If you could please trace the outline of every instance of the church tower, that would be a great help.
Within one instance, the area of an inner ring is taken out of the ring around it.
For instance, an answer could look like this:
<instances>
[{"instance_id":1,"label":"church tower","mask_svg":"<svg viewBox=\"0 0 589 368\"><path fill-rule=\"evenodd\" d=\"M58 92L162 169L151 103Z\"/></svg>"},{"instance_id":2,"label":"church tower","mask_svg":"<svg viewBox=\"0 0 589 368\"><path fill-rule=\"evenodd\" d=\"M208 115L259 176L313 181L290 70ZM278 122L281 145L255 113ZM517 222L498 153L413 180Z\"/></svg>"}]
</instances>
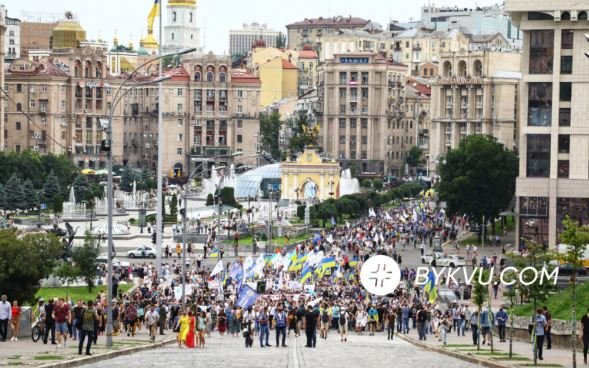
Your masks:
<instances>
[{"instance_id":1,"label":"church tower","mask_svg":"<svg viewBox=\"0 0 589 368\"><path fill-rule=\"evenodd\" d=\"M173 52L181 49L194 47L197 49L197 53L201 53L200 38L200 30L197 26L196 21L196 13L197 7L196 0L169 0L167 7L167 21L164 30L164 53Z\"/></svg>"}]
</instances>

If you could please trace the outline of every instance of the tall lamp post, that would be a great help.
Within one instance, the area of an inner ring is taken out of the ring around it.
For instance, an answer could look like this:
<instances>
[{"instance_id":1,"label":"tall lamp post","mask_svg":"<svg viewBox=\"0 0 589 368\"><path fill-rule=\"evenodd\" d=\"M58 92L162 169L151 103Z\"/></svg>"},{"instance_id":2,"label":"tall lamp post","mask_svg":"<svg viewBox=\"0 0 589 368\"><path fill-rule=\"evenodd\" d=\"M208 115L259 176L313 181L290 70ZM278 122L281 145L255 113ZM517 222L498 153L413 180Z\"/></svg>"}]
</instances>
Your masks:
<instances>
[{"instance_id":1,"label":"tall lamp post","mask_svg":"<svg viewBox=\"0 0 589 368\"><path fill-rule=\"evenodd\" d=\"M112 288L113 268L112 260L113 256L113 236L112 232L113 224L113 180L112 157L112 129L113 115L116 108L124 96L133 90L139 87L156 83L160 83L171 78L170 76L164 76L160 75L158 78L144 82L136 83L126 90L122 90L130 80L134 80L133 76L139 70L148 64L168 56L180 55L194 51L195 48L182 50L177 53L166 55L162 55L156 58L150 60L136 68L125 80L118 88L113 97L108 120L101 120L102 129L106 129L107 135L107 139L102 142L102 150L106 152L107 156L107 168L108 172L107 189L107 200L108 204L107 209L108 214L107 219L107 225L108 231L107 240L108 251L107 292L107 312L106 335L106 346L112 347L112 336L113 326L112 313L113 305L112 307L113 292ZM158 161L162 158L158 156Z\"/></svg>"}]
</instances>

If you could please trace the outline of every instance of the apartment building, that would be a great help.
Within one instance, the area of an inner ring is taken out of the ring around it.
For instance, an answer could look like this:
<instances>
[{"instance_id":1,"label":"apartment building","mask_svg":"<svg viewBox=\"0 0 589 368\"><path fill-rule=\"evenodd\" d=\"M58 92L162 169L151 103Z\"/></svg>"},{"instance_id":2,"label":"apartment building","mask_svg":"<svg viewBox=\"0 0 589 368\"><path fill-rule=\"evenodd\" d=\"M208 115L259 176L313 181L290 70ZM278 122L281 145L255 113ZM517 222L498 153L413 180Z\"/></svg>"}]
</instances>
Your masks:
<instances>
[{"instance_id":1,"label":"apartment building","mask_svg":"<svg viewBox=\"0 0 589 368\"><path fill-rule=\"evenodd\" d=\"M585 36L589 31L588 13L589 7L588 3L569 0L540 1L507 0L505 5L515 24L523 33L523 51L521 63L523 78L520 90L519 117L521 122L519 152L520 161L519 174L516 183L516 211L518 215L517 230L517 242L520 247L530 240L551 247L559 243L558 238L562 230L562 220L567 215L584 226L589 224L589 134L587 127L589 84L589 60L584 53L589 49L589 44Z\"/></svg>"},{"instance_id":2,"label":"apartment building","mask_svg":"<svg viewBox=\"0 0 589 368\"><path fill-rule=\"evenodd\" d=\"M315 48L320 49L323 37L337 33L340 29L362 29L371 21L356 17L350 17L337 16L335 17L306 18L302 21L292 23L286 26L287 30L287 41L289 49L300 49L306 45L310 45Z\"/></svg>"},{"instance_id":3,"label":"apartment building","mask_svg":"<svg viewBox=\"0 0 589 368\"><path fill-rule=\"evenodd\" d=\"M441 74L432 85L432 100L431 105L432 117L430 143L430 152L432 163L430 171L435 173L437 169L435 162L449 150L457 148L461 140L471 134L486 134L494 137L508 149L514 149L517 141L518 112L519 86L521 75L519 71L521 56L518 52L465 51L456 53L441 54Z\"/></svg>"}]
</instances>

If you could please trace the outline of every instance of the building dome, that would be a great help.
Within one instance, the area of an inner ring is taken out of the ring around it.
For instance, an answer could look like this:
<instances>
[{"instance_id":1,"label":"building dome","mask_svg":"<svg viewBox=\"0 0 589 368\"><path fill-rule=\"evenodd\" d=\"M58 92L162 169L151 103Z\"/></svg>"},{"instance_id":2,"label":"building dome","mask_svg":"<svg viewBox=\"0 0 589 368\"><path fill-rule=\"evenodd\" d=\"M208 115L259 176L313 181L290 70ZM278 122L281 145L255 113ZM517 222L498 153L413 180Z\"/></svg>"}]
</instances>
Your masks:
<instances>
[{"instance_id":1,"label":"building dome","mask_svg":"<svg viewBox=\"0 0 589 368\"><path fill-rule=\"evenodd\" d=\"M196 0L169 0L168 3L169 6L196 6Z\"/></svg>"},{"instance_id":2,"label":"building dome","mask_svg":"<svg viewBox=\"0 0 589 368\"><path fill-rule=\"evenodd\" d=\"M240 198L255 197L261 188L265 192L268 184L272 184L273 185L281 183L281 174L280 163L262 166L246 172L236 178L235 193L235 198Z\"/></svg>"},{"instance_id":3,"label":"building dome","mask_svg":"<svg viewBox=\"0 0 589 368\"><path fill-rule=\"evenodd\" d=\"M52 32L52 49L69 48L78 48L81 42L86 41L86 31L80 25L79 21L73 19L70 12L68 12L65 19L61 20Z\"/></svg>"}]
</instances>

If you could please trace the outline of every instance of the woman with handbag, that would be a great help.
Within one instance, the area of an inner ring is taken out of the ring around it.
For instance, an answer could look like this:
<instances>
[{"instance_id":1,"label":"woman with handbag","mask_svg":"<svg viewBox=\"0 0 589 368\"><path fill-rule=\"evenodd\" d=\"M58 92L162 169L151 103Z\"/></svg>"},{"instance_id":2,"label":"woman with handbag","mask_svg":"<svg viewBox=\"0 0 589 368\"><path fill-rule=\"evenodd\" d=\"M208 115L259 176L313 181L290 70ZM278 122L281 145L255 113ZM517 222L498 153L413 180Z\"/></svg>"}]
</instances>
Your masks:
<instances>
[{"instance_id":1,"label":"woman with handbag","mask_svg":"<svg viewBox=\"0 0 589 368\"><path fill-rule=\"evenodd\" d=\"M178 347L181 348L186 339L186 335L188 331L189 325L188 317L186 316L185 311L182 310L180 313L180 316L175 326L174 327L174 331L178 333L177 337Z\"/></svg>"}]
</instances>

